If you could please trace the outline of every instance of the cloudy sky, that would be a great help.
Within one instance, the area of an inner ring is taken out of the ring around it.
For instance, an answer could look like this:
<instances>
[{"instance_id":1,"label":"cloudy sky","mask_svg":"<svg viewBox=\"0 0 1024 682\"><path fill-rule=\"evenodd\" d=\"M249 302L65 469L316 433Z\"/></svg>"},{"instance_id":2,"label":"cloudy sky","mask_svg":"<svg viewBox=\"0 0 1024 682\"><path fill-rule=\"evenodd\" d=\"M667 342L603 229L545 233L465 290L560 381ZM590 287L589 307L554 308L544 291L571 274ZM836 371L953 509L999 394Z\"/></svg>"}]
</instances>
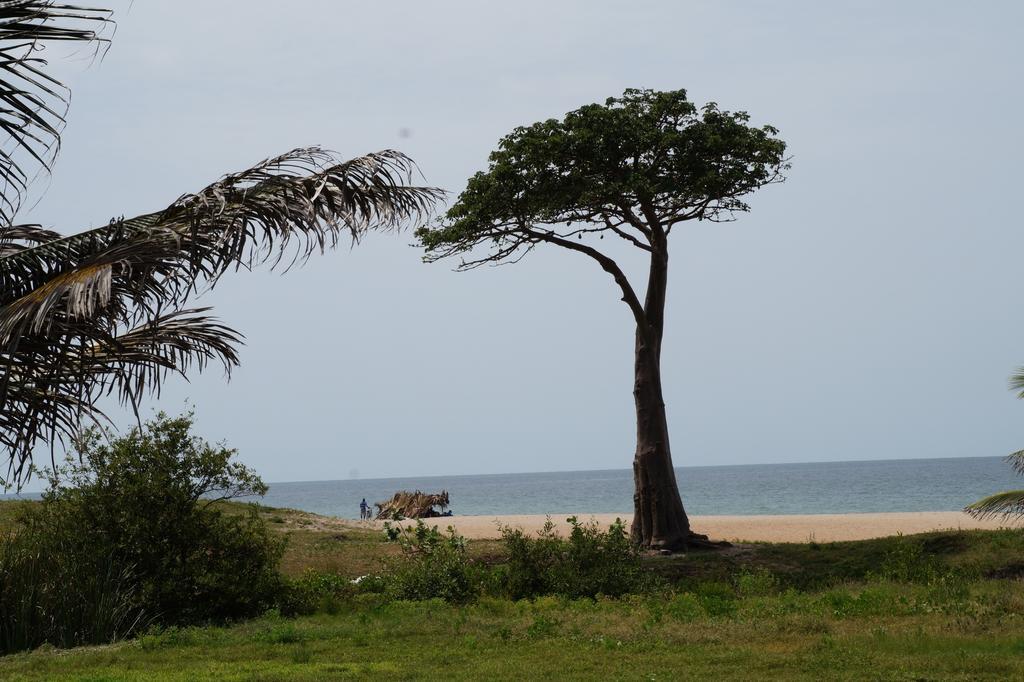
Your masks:
<instances>
[{"instance_id":1,"label":"cloudy sky","mask_svg":"<svg viewBox=\"0 0 1024 682\"><path fill-rule=\"evenodd\" d=\"M158 208L224 174L299 145L321 144L347 156L392 147L414 156L429 183L457 193L510 129L636 88L687 89L692 99L750 112L754 122L777 125L794 156L789 181L756 194L751 213L728 225L695 225L675 233L663 365L676 464L689 465L1000 455L1024 446L1024 406L1006 388L1008 375L1024 361L1024 310L1020 295L1024 236L1019 215L1022 154L1022 6L1018 3L527 2L348 2L322 0L202 2L116 4L118 27L104 60L61 60L57 70L75 92L61 159L37 206L20 217L70 232ZM194 403L203 436L226 440L269 481L470 473L626 468L632 460L632 322L609 277L587 259L565 252L536 252L516 266L456 274L445 264L424 265L408 235L374 235L353 250L342 248L289 273L239 273L200 300L248 336L241 367L228 383L216 369L190 382L171 381L156 405L172 413Z\"/></svg>"}]
</instances>

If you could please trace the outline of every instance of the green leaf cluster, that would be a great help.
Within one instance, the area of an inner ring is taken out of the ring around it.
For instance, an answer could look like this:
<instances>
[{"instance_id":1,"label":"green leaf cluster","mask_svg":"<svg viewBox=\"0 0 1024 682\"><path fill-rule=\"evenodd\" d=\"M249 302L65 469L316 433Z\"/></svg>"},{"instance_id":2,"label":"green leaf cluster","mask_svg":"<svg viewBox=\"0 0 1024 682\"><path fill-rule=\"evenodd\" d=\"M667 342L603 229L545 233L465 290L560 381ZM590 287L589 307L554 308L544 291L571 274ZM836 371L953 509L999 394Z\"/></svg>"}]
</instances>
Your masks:
<instances>
[{"instance_id":1,"label":"green leaf cluster","mask_svg":"<svg viewBox=\"0 0 1024 682\"><path fill-rule=\"evenodd\" d=\"M591 223L600 226L611 220L630 229L629 213L645 224L655 219L668 226L683 219L723 220L750 208L743 197L761 186L781 180L787 165L785 154L786 146L773 126L750 126L748 113L723 111L713 102L700 107L689 101L685 90L661 91L629 89L620 97L582 107L567 114L562 120L551 119L516 129L502 139L491 156L488 170L475 174L441 223L415 232L429 259L463 251L490 241L501 246L530 228Z\"/></svg>"}]
</instances>

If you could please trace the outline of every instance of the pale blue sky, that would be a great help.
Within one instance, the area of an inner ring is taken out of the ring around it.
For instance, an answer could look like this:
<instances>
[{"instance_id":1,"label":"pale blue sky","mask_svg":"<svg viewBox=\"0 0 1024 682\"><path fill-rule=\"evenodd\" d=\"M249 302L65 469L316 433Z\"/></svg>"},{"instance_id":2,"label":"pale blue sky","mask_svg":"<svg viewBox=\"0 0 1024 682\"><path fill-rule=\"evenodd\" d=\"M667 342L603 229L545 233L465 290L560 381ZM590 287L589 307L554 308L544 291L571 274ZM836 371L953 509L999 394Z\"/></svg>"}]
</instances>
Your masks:
<instances>
[{"instance_id":1,"label":"pale blue sky","mask_svg":"<svg viewBox=\"0 0 1024 682\"><path fill-rule=\"evenodd\" d=\"M73 232L124 215L152 211L232 170L293 147L318 143L349 156L393 146L415 157L428 181L456 193L508 130L620 93L625 87L686 88L697 103L712 100L779 128L794 157L789 182L760 191L750 214L729 225L696 225L675 233L663 367L675 462L691 465L1004 454L1024 446L1024 406L1006 388L1007 377L1024 359L1024 313L1020 305L1020 255L1024 250L1018 203L1022 154L1022 7L1019 3L405 2L246 2L122 2L112 48L102 62L89 66L84 58L59 68L75 92L62 156L39 206L21 217ZM424 265L407 235L374 235L352 251L341 249L288 274L237 274L201 300L249 337L240 368L229 384L215 370L188 383L169 381L159 406L174 412L192 399L205 437L228 440L268 481L409 475L626 468L632 460L631 318L606 273L576 254L538 251L516 266L456 274L446 264Z\"/></svg>"}]
</instances>

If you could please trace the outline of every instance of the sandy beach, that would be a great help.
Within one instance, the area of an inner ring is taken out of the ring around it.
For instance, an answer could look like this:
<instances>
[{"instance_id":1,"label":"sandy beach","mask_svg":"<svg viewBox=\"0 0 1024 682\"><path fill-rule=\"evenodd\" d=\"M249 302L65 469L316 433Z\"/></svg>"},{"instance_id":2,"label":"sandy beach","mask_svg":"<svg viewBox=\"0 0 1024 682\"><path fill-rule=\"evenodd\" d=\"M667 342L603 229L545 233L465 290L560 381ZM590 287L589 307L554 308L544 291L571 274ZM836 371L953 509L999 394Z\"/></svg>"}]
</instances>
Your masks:
<instances>
[{"instance_id":1,"label":"sandy beach","mask_svg":"<svg viewBox=\"0 0 1024 682\"><path fill-rule=\"evenodd\" d=\"M715 539L734 541L799 542L817 541L822 542L865 539L900 534L906 535L936 530L957 529L995 529L1006 526L1005 522L998 520L979 521L961 512L901 512L897 513L862 513L807 515L715 516L691 516L691 524L694 530ZM504 516L457 516L427 520L443 528L450 524L462 535L471 539L500 538L499 524L517 527L530 532L540 529L548 518L541 515L508 515ZM611 524L617 516L629 522L631 513L617 514L577 514L581 520L593 519L603 526ZM566 515L552 515L551 519L562 534L567 533Z\"/></svg>"}]
</instances>

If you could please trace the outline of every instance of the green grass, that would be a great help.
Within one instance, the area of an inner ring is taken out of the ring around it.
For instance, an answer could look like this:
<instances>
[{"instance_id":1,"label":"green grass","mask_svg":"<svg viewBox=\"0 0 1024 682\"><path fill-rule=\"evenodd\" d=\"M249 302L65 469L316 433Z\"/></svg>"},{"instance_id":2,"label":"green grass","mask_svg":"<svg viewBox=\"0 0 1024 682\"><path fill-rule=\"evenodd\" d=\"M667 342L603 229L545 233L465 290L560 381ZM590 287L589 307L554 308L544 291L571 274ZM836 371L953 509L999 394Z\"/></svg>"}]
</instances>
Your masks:
<instances>
[{"instance_id":1,"label":"green grass","mask_svg":"<svg viewBox=\"0 0 1024 682\"><path fill-rule=\"evenodd\" d=\"M651 558L650 567L674 584L685 587L709 580L724 580L741 570L767 570L778 576L784 585L802 589L818 589L843 582L864 580L880 570L884 560L902 544L919 542L922 555L939 567L969 569L982 577L1024 578L1024 534L1021 530L1007 529L992 531L941 531L906 537L891 537L857 541L821 543L759 543L743 544L729 551L692 554L686 557Z\"/></svg>"},{"instance_id":2,"label":"green grass","mask_svg":"<svg viewBox=\"0 0 1024 682\"><path fill-rule=\"evenodd\" d=\"M646 566L667 581L664 593L618 600L572 601L550 598L519 602L488 598L464 607L435 602L386 602L378 595L362 594L336 605L336 613L289 619L271 616L225 628L200 628L152 633L132 642L66 651L47 649L0 658L0 680L146 680L407 679L675 679L722 678L966 680L1024 679L1024 532L1008 531L943 531L910 537L836 543L746 544L724 551L647 558ZM383 541L383 533L290 510L262 508L269 527L289 538L282 571L295 576L310 568L353 577L374 571L398 548ZM500 542L470 542L471 556L484 563L498 563L503 557ZM0 503L0 530L15 523L14 503ZM226 505L228 512L242 512L242 505Z\"/></svg>"},{"instance_id":3,"label":"green grass","mask_svg":"<svg viewBox=\"0 0 1024 682\"><path fill-rule=\"evenodd\" d=\"M2 500L0 503L0 534L15 527L18 516L26 509L38 503L30 500Z\"/></svg>"},{"instance_id":4,"label":"green grass","mask_svg":"<svg viewBox=\"0 0 1024 682\"><path fill-rule=\"evenodd\" d=\"M1024 642L1017 586L1006 584L972 596L971 603L984 611L959 619L955 613L929 606L928 589L886 585L863 586L815 594L784 594L738 598L730 614L711 615L692 594L692 601L639 598L616 601L567 601L545 598L530 602L485 599L475 605L456 607L436 602L352 603L344 613L287 620L272 616L232 627L177 630L151 634L133 642L64 652L46 650L0 658L0 677L6 680L180 680L203 679L244 680L365 678L400 679L687 679L691 678L882 679L935 680L1019 679L1024 673ZM843 610L836 607L849 599L869 606Z\"/></svg>"}]
</instances>

